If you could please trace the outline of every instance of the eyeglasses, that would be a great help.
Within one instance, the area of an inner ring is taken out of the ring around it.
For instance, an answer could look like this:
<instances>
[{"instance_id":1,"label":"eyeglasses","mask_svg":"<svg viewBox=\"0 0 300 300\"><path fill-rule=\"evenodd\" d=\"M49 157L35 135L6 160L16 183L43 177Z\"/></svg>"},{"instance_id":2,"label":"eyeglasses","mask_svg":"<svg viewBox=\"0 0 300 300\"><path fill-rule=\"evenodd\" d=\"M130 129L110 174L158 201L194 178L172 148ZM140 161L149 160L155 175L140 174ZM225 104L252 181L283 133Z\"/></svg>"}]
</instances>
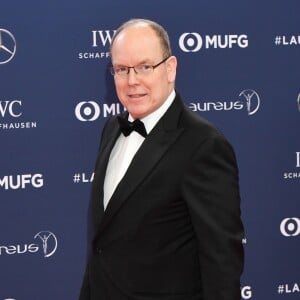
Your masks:
<instances>
[{"instance_id":1,"label":"eyeglasses","mask_svg":"<svg viewBox=\"0 0 300 300\"><path fill-rule=\"evenodd\" d=\"M110 69L110 71L113 76L115 75L123 78L127 76L129 73L131 68L132 69L133 69L135 73L136 74L140 74L138 75L145 76L151 74L154 70L156 68L162 64L168 59L171 57L169 56L168 56L157 64L156 65L142 64L135 66L130 67L126 66L121 66L113 67L113 65Z\"/></svg>"}]
</instances>

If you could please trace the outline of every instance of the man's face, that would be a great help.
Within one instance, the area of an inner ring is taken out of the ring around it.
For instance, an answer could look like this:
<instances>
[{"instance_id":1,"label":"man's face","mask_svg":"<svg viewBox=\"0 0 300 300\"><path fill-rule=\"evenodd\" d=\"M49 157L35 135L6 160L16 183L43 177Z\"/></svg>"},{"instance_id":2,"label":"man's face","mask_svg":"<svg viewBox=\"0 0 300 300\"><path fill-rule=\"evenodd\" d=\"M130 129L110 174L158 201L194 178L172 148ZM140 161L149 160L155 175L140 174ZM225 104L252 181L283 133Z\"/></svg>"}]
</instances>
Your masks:
<instances>
[{"instance_id":1,"label":"man's face","mask_svg":"<svg viewBox=\"0 0 300 300\"><path fill-rule=\"evenodd\" d=\"M134 118L142 118L148 115L160 107L167 98L173 88L176 75L176 58L172 55L167 61L156 68L150 74L144 75L136 74L132 68L127 76L121 77L115 74L115 84L118 97L122 104ZM114 67L123 66L136 66L142 64L155 65L164 59L161 45L158 38L152 28L143 24L139 24L127 28L119 33L114 42L112 48L112 62Z\"/></svg>"}]
</instances>

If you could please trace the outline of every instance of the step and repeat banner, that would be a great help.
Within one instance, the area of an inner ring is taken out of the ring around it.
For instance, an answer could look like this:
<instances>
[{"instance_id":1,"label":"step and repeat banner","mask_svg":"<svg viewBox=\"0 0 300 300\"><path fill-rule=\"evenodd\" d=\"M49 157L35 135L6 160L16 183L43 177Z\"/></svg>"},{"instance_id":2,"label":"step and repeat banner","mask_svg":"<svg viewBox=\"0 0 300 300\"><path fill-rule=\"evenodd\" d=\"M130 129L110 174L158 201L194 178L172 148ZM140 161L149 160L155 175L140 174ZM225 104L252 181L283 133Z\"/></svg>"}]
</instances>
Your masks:
<instances>
[{"instance_id":1,"label":"step and repeat banner","mask_svg":"<svg viewBox=\"0 0 300 300\"><path fill-rule=\"evenodd\" d=\"M240 170L240 182L242 201L242 217L247 231L243 240L246 256L245 270L242 278L241 299L270 300L274 299L291 300L300 298L300 202L300 50L299 1L204 1L106 0L14 1L2 0L0 12L0 232L0 300L77 300L84 269L87 251L87 213L95 160L103 125L109 117L123 111L114 91L113 79L108 70L110 63L109 47L113 33L122 22L134 17L150 18L162 24L169 32L173 51L179 62L176 86L190 109L214 123L226 136L235 148Z\"/></svg>"}]
</instances>

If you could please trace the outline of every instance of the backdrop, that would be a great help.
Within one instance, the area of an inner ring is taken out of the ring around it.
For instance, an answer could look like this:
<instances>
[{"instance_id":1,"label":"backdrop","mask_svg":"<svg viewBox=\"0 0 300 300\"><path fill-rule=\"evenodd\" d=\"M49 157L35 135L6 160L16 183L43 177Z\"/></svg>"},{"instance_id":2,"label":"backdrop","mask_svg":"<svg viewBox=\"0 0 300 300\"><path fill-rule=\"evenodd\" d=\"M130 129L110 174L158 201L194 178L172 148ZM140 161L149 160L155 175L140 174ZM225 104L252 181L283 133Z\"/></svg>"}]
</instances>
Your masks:
<instances>
[{"instance_id":1,"label":"backdrop","mask_svg":"<svg viewBox=\"0 0 300 300\"><path fill-rule=\"evenodd\" d=\"M0 299L30 300L77 299L86 260L87 210L95 160L102 128L107 118L123 110L114 92L113 79L107 70L110 63L109 50L112 35L121 22L133 17L150 18L162 24L169 32L173 50L179 62L176 86L190 109L208 119L223 131L235 148L240 170L240 182L242 198L242 215L247 233L243 241L246 253L246 264L242 280L241 299L269 300L273 299L292 300L300 297L299 255L300 251L300 211L299 204L300 158L299 126L300 116L300 55L299 0L275 1L167 0L162 1L120 0L94 0L24 1L2 0L0 12L0 247Z\"/></svg>"}]
</instances>

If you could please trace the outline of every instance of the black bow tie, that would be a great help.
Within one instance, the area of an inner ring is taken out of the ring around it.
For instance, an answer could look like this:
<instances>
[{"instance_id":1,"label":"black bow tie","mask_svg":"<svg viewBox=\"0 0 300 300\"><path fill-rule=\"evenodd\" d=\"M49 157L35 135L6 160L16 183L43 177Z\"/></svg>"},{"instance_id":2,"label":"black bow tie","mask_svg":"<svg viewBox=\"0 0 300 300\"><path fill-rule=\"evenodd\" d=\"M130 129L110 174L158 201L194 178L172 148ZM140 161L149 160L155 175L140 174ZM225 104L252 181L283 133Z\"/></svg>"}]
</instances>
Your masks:
<instances>
[{"instance_id":1,"label":"black bow tie","mask_svg":"<svg viewBox=\"0 0 300 300\"><path fill-rule=\"evenodd\" d=\"M131 134L132 131L136 131L137 132L144 137L148 136L147 135L147 134L144 124L141 120L137 119L132 122L131 122L124 118L120 116L118 116L118 121L122 132L126 137Z\"/></svg>"}]
</instances>

